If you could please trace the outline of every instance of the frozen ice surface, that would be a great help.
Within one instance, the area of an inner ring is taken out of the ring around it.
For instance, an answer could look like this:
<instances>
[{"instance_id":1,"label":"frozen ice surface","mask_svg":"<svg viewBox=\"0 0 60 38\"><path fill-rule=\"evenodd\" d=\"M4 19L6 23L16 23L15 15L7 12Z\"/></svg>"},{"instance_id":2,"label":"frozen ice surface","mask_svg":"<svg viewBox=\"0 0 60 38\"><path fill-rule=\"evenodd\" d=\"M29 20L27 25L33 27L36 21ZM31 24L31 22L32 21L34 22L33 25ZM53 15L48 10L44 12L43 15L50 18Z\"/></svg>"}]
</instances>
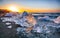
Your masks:
<instances>
[{"instance_id":1,"label":"frozen ice surface","mask_svg":"<svg viewBox=\"0 0 60 38\"><path fill-rule=\"evenodd\" d=\"M37 24L36 27L33 28L33 30L30 33L27 33L25 32L26 28L19 27L16 29L17 30L17 33L21 38L25 38L26 37L27 38L28 37L28 38L59 38L59 35L55 33L60 32L60 31L59 31L60 29L59 29L60 28L60 24L56 24L56 23L54 23L53 21L47 21L47 20L40 20L36 18L37 21ZM15 22L15 24L18 24L22 26L27 26L28 27L28 24L26 22L24 22L25 21L25 18L23 18L23 19L19 18L19 16L14 16L12 17L11 21L13 20ZM8 20L5 21L9 21L9 19L7 18ZM11 28L11 26L8 27ZM24 23L24 24L23 23Z\"/></svg>"},{"instance_id":2,"label":"frozen ice surface","mask_svg":"<svg viewBox=\"0 0 60 38\"><path fill-rule=\"evenodd\" d=\"M35 30L32 30L31 35L29 34L23 33L21 34L26 34L24 36L31 38L57 38L57 35L54 33L56 33L58 28L60 28L59 26L60 26L59 24L56 24L52 22L46 22L42 21L44 22L39 21L38 26L33 29ZM45 28L43 28L43 25L45 25ZM55 34L55 35L54 36L54 34ZM58 38L59 38L59 37L58 36Z\"/></svg>"}]
</instances>

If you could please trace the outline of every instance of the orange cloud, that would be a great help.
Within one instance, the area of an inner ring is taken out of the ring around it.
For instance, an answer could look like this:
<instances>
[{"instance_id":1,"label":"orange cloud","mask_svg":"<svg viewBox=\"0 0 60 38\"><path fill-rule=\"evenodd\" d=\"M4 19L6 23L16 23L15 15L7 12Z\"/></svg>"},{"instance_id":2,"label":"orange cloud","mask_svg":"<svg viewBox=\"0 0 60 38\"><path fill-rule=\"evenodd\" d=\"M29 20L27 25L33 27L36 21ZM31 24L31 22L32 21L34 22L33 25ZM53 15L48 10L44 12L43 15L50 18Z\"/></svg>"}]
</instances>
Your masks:
<instances>
[{"instance_id":1,"label":"orange cloud","mask_svg":"<svg viewBox=\"0 0 60 38\"><path fill-rule=\"evenodd\" d=\"M60 10L58 9L46 9L48 8L44 9L40 8L42 9L34 9L27 7L26 8L21 6L20 8L17 4L16 6L19 8L19 12L27 11L28 12L34 12L32 13L37 12L54 12L52 13L56 12L60 12ZM4 7L5 6L1 7L0 5L0 9L4 9L2 8L6 9L7 7L8 6L9 7L9 5L7 5L7 6Z\"/></svg>"},{"instance_id":2,"label":"orange cloud","mask_svg":"<svg viewBox=\"0 0 60 38\"><path fill-rule=\"evenodd\" d=\"M20 9L20 11L23 10L21 11L33 12L60 12L60 10L58 9L26 9L22 8L24 9Z\"/></svg>"}]
</instances>

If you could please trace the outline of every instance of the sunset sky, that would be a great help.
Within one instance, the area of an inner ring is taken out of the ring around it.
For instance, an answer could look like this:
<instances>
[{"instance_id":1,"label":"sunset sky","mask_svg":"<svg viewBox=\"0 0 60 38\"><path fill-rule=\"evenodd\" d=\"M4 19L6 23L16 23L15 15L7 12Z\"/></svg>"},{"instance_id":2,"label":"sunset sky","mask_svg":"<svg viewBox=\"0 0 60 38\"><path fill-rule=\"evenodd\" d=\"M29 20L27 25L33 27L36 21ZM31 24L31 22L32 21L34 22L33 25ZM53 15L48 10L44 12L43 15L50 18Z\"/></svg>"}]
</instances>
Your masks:
<instances>
[{"instance_id":1,"label":"sunset sky","mask_svg":"<svg viewBox=\"0 0 60 38\"><path fill-rule=\"evenodd\" d=\"M21 11L24 11L25 10L29 12L60 12L60 6L59 8L60 4L59 6L60 1L58 0L0 0L0 9L8 9L10 6L14 6Z\"/></svg>"}]
</instances>

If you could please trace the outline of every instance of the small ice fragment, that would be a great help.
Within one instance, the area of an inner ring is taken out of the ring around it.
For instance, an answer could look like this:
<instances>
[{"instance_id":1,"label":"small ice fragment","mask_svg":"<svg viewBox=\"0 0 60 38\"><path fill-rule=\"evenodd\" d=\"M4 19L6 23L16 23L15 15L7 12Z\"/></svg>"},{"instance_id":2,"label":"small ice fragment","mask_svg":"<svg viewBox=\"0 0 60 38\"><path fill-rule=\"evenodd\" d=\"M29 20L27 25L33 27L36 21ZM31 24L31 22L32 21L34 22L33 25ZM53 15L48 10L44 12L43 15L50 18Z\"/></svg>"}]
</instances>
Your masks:
<instances>
[{"instance_id":1,"label":"small ice fragment","mask_svg":"<svg viewBox=\"0 0 60 38\"><path fill-rule=\"evenodd\" d=\"M12 26L8 26L7 28L12 28Z\"/></svg>"},{"instance_id":2,"label":"small ice fragment","mask_svg":"<svg viewBox=\"0 0 60 38\"><path fill-rule=\"evenodd\" d=\"M12 23L6 23L6 25L10 25Z\"/></svg>"}]
</instances>

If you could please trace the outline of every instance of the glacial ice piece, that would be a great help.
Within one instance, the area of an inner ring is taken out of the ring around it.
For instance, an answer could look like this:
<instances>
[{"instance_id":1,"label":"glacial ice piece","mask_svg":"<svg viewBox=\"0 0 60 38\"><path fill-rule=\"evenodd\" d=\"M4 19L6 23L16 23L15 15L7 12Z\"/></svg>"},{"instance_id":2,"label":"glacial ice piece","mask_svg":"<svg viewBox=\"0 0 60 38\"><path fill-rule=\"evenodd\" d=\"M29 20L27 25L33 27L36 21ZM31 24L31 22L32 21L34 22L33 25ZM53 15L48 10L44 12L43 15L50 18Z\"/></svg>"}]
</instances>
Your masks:
<instances>
[{"instance_id":1,"label":"glacial ice piece","mask_svg":"<svg viewBox=\"0 0 60 38\"><path fill-rule=\"evenodd\" d=\"M12 13L8 13L4 16L13 16L13 14Z\"/></svg>"},{"instance_id":2,"label":"glacial ice piece","mask_svg":"<svg viewBox=\"0 0 60 38\"><path fill-rule=\"evenodd\" d=\"M6 23L6 25L10 25L12 23Z\"/></svg>"},{"instance_id":3,"label":"glacial ice piece","mask_svg":"<svg viewBox=\"0 0 60 38\"><path fill-rule=\"evenodd\" d=\"M51 21L54 19L52 19L48 16L43 16L45 17L38 17L39 20L46 20L49 21L47 20Z\"/></svg>"},{"instance_id":4,"label":"glacial ice piece","mask_svg":"<svg viewBox=\"0 0 60 38\"><path fill-rule=\"evenodd\" d=\"M13 27L11 25L6 27L9 28L9 29Z\"/></svg>"},{"instance_id":5,"label":"glacial ice piece","mask_svg":"<svg viewBox=\"0 0 60 38\"><path fill-rule=\"evenodd\" d=\"M60 22L60 16L57 17L57 18L53 20L55 23L59 24Z\"/></svg>"},{"instance_id":6,"label":"glacial ice piece","mask_svg":"<svg viewBox=\"0 0 60 38\"><path fill-rule=\"evenodd\" d=\"M42 26L38 26L33 29L35 32L40 33L50 33L50 31L47 26L43 25L44 26L40 25Z\"/></svg>"}]
</instances>

